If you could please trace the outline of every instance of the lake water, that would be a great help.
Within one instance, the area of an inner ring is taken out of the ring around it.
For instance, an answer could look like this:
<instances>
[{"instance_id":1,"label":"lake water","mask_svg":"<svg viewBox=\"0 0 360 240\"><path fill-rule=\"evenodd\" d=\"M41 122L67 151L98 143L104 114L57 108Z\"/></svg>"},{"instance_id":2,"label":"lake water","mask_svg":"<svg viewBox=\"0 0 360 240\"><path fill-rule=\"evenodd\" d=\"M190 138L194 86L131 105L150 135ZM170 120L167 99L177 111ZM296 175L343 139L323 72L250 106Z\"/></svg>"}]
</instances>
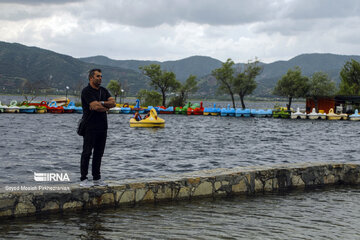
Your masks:
<instances>
[{"instance_id":1,"label":"lake water","mask_svg":"<svg viewBox=\"0 0 360 240\"><path fill-rule=\"evenodd\" d=\"M138 129L129 127L129 121L130 115L116 114L108 115L109 127L107 144L102 164L102 175L104 179L119 180L128 178L149 177L206 169L221 168L229 168L238 166L263 165L312 161L336 161L359 162L358 139L360 131L360 123L350 121L320 121L262 118L244 118L209 116L161 115L166 121L166 127L162 129ZM77 182L79 177L79 164L82 145L82 138L77 135L75 131L77 120L82 116L78 114L0 114L0 130L2 137L0 144L0 184L15 184L34 183L33 172L50 172L67 173L72 182Z\"/></svg>"},{"instance_id":2,"label":"lake water","mask_svg":"<svg viewBox=\"0 0 360 240\"><path fill-rule=\"evenodd\" d=\"M277 239L360 239L359 227L360 208L358 204L360 193L359 188L348 188L344 187L300 193L272 194L259 197L247 197L166 204L141 206L129 209L121 209L17 219L1 223L0 238L38 239L49 237L61 238L108 239L130 238L141 239ZM202 116L161 115L166 121L166 127L162 129L137 129L128 127L130 115L108 115L109 127L107 144L102 165L102 178L110 180L119 180L131 178L148 177L216 168L230 168L238 166L267 165L282 163L314 162L325 161L360 163L358 140L360 132L360 123L348 121L320 121L262 118L246 118ZM2 187L13 184L34 184L34 172L51 172L68 173L72 182L77 182L79 177L79 163L83 139L75 134L76 122L82 116L77 114L0 114L0 131L2 136L0 143L0 183ZM261 108L272 107L275 103L250 103L248 107Z\"/></svg>"},{"instance_id":3,"label":"lake water","mask_svg":"<svg viewBox=\"0 0 360 240\"><path fill-rule=\"evenodd\" d=\"M314 239L319 240L344 239L348 240L360 238L360 208L358 203L360 196L360 188L340 187L325 188L302 192L290 192L283 194L269 194L258 196L225 198L213 200L207 199L199 201L172 202L164 204L139 206L132 208L123 208L51 215L44 215L11 220L0 223L0 237L11 239L124 239L265 239Z\"/></svg>"}]
</instances>

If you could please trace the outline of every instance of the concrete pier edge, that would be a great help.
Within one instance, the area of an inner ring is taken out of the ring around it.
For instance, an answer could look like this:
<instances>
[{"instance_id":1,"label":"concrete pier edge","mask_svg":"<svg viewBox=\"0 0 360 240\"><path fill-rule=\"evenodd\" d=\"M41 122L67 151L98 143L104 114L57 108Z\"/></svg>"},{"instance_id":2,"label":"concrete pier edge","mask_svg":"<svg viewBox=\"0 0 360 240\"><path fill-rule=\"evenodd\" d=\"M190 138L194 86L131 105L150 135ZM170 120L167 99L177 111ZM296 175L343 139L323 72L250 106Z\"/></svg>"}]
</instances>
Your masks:
<instances>
[{"instance_id":1,"label":"concrete pier edge","mask_svg":"<svg viewBox=\"0 0 360 240\"><path fill-rule=\"evenodd\" d=\"M74 211L113 206L132 206L136 204L178 200L187 200L198 198L238 195L253 195L253 194L319 186L344 184L360 185L360 164L327 162L319 163L308 163L303 163L263 166L237 167L229 169L220 168L216 169L199 171L147 179L133 179L118 181L108 181L109 187L100 187L82 188L77 184L71 184L68 191L11 191L3 189L0 192L0 218L5 218L47 213L58 213L64 211Z\"/></svg>"}]
</instances>

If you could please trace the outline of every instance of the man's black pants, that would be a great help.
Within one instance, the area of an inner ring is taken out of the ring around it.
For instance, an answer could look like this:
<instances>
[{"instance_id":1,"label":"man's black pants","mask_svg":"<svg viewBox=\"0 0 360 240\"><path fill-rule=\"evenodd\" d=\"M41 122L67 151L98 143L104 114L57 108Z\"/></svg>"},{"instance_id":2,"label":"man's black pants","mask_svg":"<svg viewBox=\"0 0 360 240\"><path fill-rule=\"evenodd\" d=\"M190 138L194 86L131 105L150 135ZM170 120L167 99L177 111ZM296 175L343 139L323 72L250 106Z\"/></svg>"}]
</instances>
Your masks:
<instances>
[{"instance_id":1,"label":"man's black pants","mask_svg":"<svg viewBox=\"0 0 360 240\"><path fill-rule=\"evenodd\" d=\"M83 147L83 151L81 157L80 170L81 168L81 176L80 181L87 179L90 158L91 154L93 155L92 160L92 172L93 180L98 180L101 178L100 169L101 165L101 161L105 148L107 135L107 131L86 131L86 132L83 138L84 140ZM93 149L93 154L92 153Z\"/></svg>"}]
</instances>

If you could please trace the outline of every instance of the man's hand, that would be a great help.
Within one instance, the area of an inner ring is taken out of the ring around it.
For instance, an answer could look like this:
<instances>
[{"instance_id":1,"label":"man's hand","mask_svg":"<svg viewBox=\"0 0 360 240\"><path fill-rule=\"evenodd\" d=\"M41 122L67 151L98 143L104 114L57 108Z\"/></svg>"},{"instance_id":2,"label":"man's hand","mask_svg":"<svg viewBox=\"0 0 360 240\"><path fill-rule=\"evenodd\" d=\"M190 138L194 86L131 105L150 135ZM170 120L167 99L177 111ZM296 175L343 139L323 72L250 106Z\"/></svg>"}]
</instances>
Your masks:
<instances>
[{"instance_id":1,"label":"man's hand","mask_svg":"<svg viewBox=\"0 0 360 240\"><path fill-rule=\"evenodd\" d=\"M101 104L102 103L98 101L94 101L90 103L90 110L96 111L99 112L104 112L108 111L109 108L106 107Z\"/></svg>"},{"instance_id":2,"label":"man's hand","mask_svg":"<svg viewBox=\"0 0 360 240\"><path fill-rule=\"evenodd\" d=\"M104 106L108 108L112 108L116 106L115 99L113 97L109 97L107 101L104 101Z\"/></svg>"},{"instance_id":3,"label":"man's hand","mask_svg":"<svg viewBox=\"0 0 360 240\"><path fill-rule=\"evenodd\" d=\"M94 101L90 103L90 110L92 110L100 112L105 112L112 108L116 106L114 98L110 97L107 101Z\"/></svg>"}]
</instances>

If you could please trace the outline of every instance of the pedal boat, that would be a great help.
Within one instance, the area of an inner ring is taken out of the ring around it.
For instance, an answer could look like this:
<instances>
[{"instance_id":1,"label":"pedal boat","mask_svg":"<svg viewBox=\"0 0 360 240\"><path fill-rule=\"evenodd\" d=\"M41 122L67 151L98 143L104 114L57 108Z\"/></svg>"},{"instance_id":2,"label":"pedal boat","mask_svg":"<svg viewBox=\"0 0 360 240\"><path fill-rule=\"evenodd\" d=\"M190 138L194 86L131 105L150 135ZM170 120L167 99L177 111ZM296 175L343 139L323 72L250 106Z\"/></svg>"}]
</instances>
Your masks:
<instances>
[{"instance_id":1,"label":"pedal boat","mask_svg":"<svg viewBox=\"0 0 360 240\"><path fill-rule=\"evenodd\" d=\"M30 102L23 102L23 105L31 106L35 107L35 113L46 113L47 111L47 102L45 101L34 101Z\"/></svg>"},{"instance_id":2,"label":"pedal boat","mask_svg":"<svg viewBox=\"0 0 360 240\"><path fill-rule=\"evenodd\" d=\"M4 108L4 112L7 113L19 113L20 111L18 105L17 107L17 102L16 100L12 100L10 103L10 105L6 107L5 105Z\"/></svg>"},{"instance_id":3,"label":"pedal boat","mask_svg":"<svg viewBox=\"0 0 360 240\"><path fill-rule=\"evenodd\" d=\"M119 107L112 107L114 108L110 108L108 112L110 114L119 114L121 112L121 108Z\"/></svg>"},{"instance_id":4,"label":"pedal boat","mask_svg":"<svg viewBox=\"0 0 360 240\"><path fill-rule=\"evenodd\" d=\"M189 108L191 107L191 103L189 102L183 107L176 107L175 110L175 114L185 114L186 116L188 108Z\"/></svg>"},{"instance_id":5,"label":"pedal boat","mask_svg":"<svg viewBox=\"0 0 360 240\"><path fill-rule=\"evenodd\" d=\"M1 100L0 102L0 113L3 113L5 108L8 106L6 106L1 104Z\"/></svg>"},{"instance_id":6,"label":"pedal boat","mask_svg":"<svg viewBox=\"0 0 360 240\"><path fill-rule=\"evenodd\" d=\"M308 118L311 120L316 120L321 119L325 120L326 118L326 114L324 113L317 113L315 108L313 108L311 113L307 114Z\"/></svg>"},{"instance_id":7,"label":"pedal boat","mask_svg":"<svg viewBox=\"0 0 360 240\"><path fill-rule=\"evenodd\" d=\"M125 114L130 114L131 112L131 108L128 103L125 103L121 108L121 109L120 113Z\"/></svg>"},{"instance_id":8,"label":"pedal boat","mask_svg":"<svg viewBox=\"0 0 360 240\"><path fill-rule=\"evenodd\" d=\"M203 115L204 110L203 103L201 100L200 105L197 103L193 104L192 106L187 109L187 115Z\"/></svg>"},{"instance_id":9,"label":"pedal boat","mask_svg":"<svg viewBox=\"0 0 360 240\"><path fill-rule=\"evenodd\" d=\"M266 109L268 110L260 109L252 109L250 110L251 116L256 117L264 118L267 117L272 117L272 109Z\"/></svg>"},{"instance_id":10,"label":"pedal boat","mask_svg":"<svg viewBox=\"0 0 360 240\"><path fill-rule=\"evenodd\" d=\"M36 113L42 114L47 112L47 110L46 106L36 106Z\"/></svg>"},{"instance_id":11,"label":"pedal boat","mask_svg":"<svg viewBox=\"0 0 360 240\"><path fill-rule=\"evenodd\" d=\"M131 118L130 121L130 127L145 128L161 128L165 127L165 120L159 117L158 116L156 111L153 107L150 111L150 115L148 118L140 120L141 121L136 121L135 118Z\"/></svg>"},{"instance_id":12,"label":"pedal boat","mask_svg":"<svg viewBox=\"0 0 360 240\"><path fill-rule=\"evenodd\" d=\"M36 108L35 106L27 105L21 105L19 109L20 113L36 113Z\"/></svg>"},{"instance_id":13,"label":"pedal boat","mask_svg":"<svg viewBox=\"0 0 360 240\"><path fill-rule=\"evenodd\" d=\"M295 113L291 113L291 119L305 119L307 118L307 114L305 113L300 112L300 108L297 108L297 111Z\"/></svg>"},{"instance_id":14,"label":"pedal boat","mask_svg":"<svg viewBox=\"0 0 360 240\"><path fill-rule=\"evenodd\" d=\"M62 106L58 106L56 101L52 101L47 107L47 112L52 113L58 114L59 113L64 113L64 108Z\"/></svg>"},{"instance_id":15,"label":"pedal boat","mask_svg":"<svg viewBox=\"0 0 360 240\"><path fill-rule=\"evenodd\" d=\"M230 104L228 104L227 108L222 108L221 111L221 116L235 116L235 110L234 108L230 108Z\"/></svg>"},{"instance_id":16,"label":"pedal boat","mask_svg":"<svg viewBox=\"0 0 360 240\"><path fill-rule=\"evenodd\" d=\"M73 101L69 101L71 102L66 106L63 106L64 112L65 113L73 113L75 110L75 103Z\"/></svg>"},{"instance_id":17,"label":"pedal boat","mask_svg":"<svg viewBox=\"0 0 360 240\"><path fill-rule=\"evenodd\" d=\"M360 119L360 114L358 113L358 109L356 109L354 114L350 115L349 118L351 121L359 121Z\"/></svg>"},{"instance_id":18,"label":"pedal boat","mask_svg":"<svg viewBox=\"0 0 360 240\"><path fill-rule=\"evenodd\" d=\"M277 108L272 111L273 117L274 118L282 118L286 119L290 118L292 110L293 109L287 110L287 108L285 107L279 107L281 108Z\"/></svg>"},{"instance_id":19,"label":"pedal boat","mask_svg":"<svg viewBox=\"0 0 360 240\"><path fill-rule=\"evenodd\" d=\"M342 120L340 119L346 120L348 118L347 115L348 114L335 114L333 109L332 107L329 111L329 113L327 115L327 119L330 120Z\"/></svg>"},{"instance_id":20,"label":"pedal boat","mask_svg":"<svg viewBox=\"0 0 360 240\"><path fill-rule=\"evenodd\" d=\"M221 109L220 108L216 108L216 104L215 102L213 108L204 108L203 115L209 115L216 116L220 115L221 111Z\"/></svg>"},{"instance_id":21,"label":"pedal boat","mask_svg":"<svg viewBox=\"0 0 360 240\"><path fill-rule=\"evenodd\" d=\"M249 117L251 116L251 112L252 110L245 108L246 109L240 108L239 108L235 110L235 116L238 117Z\"/></svg>"},{"instance_id":22,"label":"pedal boat","mask_svg":"<svg viewBox=\"0 0 360 240\"><path fill-rule=\"evenodd\" d=\"M167 108L163 106L159 106L159 114L173 114L174 112L174 107L172 106L170 106ZM140 110L139 113L141 113Z\"/></svg>"},{"instance_id":23,"label":"pedal boat","mask_svg":"<svg viewBox=\"0 0 360 240\"><path fill-rule=\"evenodd\" d=\"M60 97L58 98L53 99L49 102L56 102L56 104L58 107L62 106L66 106L70 103L70 99L66 97Z\"/></svg>"},{"instance_id":24,"label":"pedal boat","mask_svg":"<svg viewBox=\"0 0 360 240\"><path fill-rule=\"evenodd\" d=\"M145 109L144 108L140 106L140 100L138 99L136 99L136 105L131 109L131 113L135 113L136 111L140 112L138 113L141 114L145 113Z\"/></svg>"}]
</instances>

